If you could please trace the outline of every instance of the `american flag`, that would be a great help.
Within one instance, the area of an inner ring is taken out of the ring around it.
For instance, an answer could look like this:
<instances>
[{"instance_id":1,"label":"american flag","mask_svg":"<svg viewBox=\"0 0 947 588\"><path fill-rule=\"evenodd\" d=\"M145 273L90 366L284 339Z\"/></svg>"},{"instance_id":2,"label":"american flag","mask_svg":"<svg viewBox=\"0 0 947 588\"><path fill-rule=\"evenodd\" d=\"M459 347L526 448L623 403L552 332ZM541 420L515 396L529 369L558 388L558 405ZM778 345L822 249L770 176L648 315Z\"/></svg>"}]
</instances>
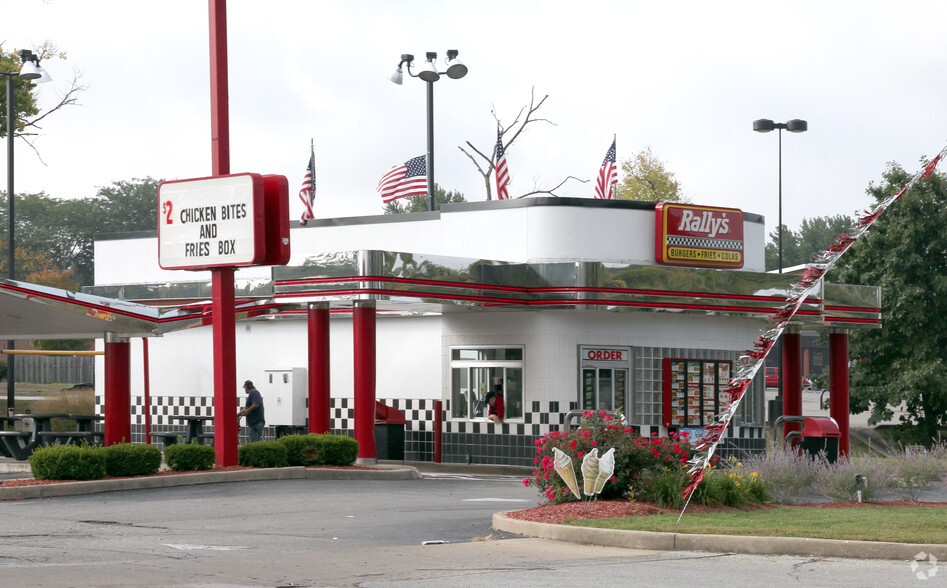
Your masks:
<instances>
[{"instance_id":1,"label":"american flag","mask_svg":"<svg viewBox=\"0 0 947 588\"><path fill-rule=\"evenodd\" d=\"M509 199L508 189L507 188L510 181L510 176L508 171L504 148L502 142L502 133L498 126L497 137L495 175L497 190L497 199Z\"/></svg>"},{"instance_id":2,"label":"american flag","mask_svg":"<svg viewBox=\"0 0 947 588\"><path fill-rule=\"evenodd\" d=\"M595 198L602 199L612 199L614 186L617 182L616 149L616 143L613 138L613 142L607 152L599 173L596 185Z\"/></svg>"},{"instance_id":3,"label":"american flag","mask_svg":"<svg viewBox=\"0 0 947 588\"><path fill-rule=\"evenodd\" d=\"M300 224L305 226L308 220L314 218L312 207L314 200L316 190L314 154L313 149L308 165L299 193L299 197L304 205L304 211L300 220Z\"/></svg>"},{"instance_id":4,"label":"american flag","mask_svg":"<svg viewBox=\"0 0 947 588\"><path fill-rule=\"evenodd\" d=\"M426 156L422 155L408 160L403 164L396 165L380 179L376 189L381 196L385 204L397 199L409 196L427 194Z\"/></svg>"}]
</instances>

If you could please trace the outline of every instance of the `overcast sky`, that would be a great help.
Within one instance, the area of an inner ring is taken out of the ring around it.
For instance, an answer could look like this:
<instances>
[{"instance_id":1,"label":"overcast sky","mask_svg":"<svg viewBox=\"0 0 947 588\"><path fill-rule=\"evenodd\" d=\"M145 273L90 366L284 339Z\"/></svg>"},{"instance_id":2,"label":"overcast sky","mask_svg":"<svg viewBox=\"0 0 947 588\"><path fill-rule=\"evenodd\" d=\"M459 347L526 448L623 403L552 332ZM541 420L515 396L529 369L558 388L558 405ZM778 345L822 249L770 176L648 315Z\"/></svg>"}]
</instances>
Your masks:
<instances>
[{"instance_id":1,"label":"overcast sky","mask_svg":"<svg viewBox=\"0 0 947 588\"><path fill-rule=\"evenodd\" d=\"M386 80L402 55L458 49L470 73L460 81L443 77L435 86L435 181L475 202L486 199L481 176L457 147L468 140L489 153L497 135L491 107L507 125L531 97L550 95L540 114L557 124L534 126L507 151L512 196L554 185L569 174L592 181L568 183L559 195L592 198L596 173L615 134L619 161L647 147L674 172L693 203L732 207L765 215L769 233L778 216L778 137L752 132L753 119L807 119L809 132L783 135L783 221L795 230L803 218L856 212L872 203L864 192L892 160L915 172L921 157L935 155L947 141L946 2L940 1L605 1L231 0L228 4L231 171L287 175L294 219L303 211L296 196L314 139L318 178L316 218L380 214L384 207L374 187L389 167L425 152L425 83L406 77L401 87ZM61 198L94 196L98 187L138 177L177 179L211 175L208 8L205 0L23 0L5 5L3 48L32 48L49 39L69 56L43 64L55 80L40 87L41 103L55 102L76 69L87 87L76 106L49 117L35 143L46 165L21 141L16 148L16 192L41 192Z\"/></svg>"}]
</instances>

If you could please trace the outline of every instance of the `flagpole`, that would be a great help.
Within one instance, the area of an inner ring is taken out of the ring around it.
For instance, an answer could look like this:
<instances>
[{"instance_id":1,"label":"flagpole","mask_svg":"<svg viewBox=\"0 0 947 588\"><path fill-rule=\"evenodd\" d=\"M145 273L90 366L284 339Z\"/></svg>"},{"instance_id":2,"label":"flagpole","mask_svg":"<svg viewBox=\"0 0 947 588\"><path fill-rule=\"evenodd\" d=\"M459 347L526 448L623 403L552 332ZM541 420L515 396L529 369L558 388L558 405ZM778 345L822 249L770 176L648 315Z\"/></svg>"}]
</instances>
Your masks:
<instances>
[{"instance_id":1,"label":"flagpole","mask_svg":"<svg viewBox=\"0 0 947 588\"><path fill-rule=\"evenodd\" d=\"M310 181L310 191L312 202L313 207L314 205L314 199L316 187L316 175L314 155L314 140L315 139L311 138L311 155L312 171Z\"/></svg>"}]
</instances>

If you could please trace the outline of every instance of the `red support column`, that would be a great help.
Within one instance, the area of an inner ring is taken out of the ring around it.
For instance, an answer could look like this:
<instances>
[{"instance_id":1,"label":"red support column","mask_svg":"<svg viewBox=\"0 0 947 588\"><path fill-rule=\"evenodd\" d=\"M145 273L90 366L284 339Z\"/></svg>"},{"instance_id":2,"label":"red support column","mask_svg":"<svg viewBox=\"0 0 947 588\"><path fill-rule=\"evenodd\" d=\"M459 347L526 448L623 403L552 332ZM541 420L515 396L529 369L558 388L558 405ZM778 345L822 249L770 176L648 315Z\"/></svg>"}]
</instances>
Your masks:
<instances>
[{"instance_id":1,"label":"red support column","mask_svg":"<svg viewBox=\"0 0 947 588\"><path fill-rule=\"evenodd\" d=\"M130 345L127 338L116 337L111 333L106 333L105 342L104 433L104 442L106 446L131 441Z\"/></svg>"},{"instance_id":2,"label":"red support column","mask_svg":"<svg viewBox=\"0 0 947 588\"><path fill-rule=\"evenodd\" d=\"M329 433L331 428L330 415L330 344L329 323L330 315L329 304L325 302L308 304L308 354L309 432L320 434Z\"/></svg>"},{"instance_id":3,"label":"red support column","mask_svg":"<svg viewBox=\"0 0 947 588\"><path fill-rule=\"evenodd\" d=\"M849 426L850 407L849 402L849 362L848 335L846 331L830 333L829 338L830 368L830 415L837 423L840 429L839 456L848 456L850 451Z\"/></svg>"},{"instance_id":4,"label":"red support column","mask_svg":"<svg viewBox=\"0 0 947 588\"><path fill-rule=\"evenodd\" d=\"M212 319L213 341L214 391L214 445L217 455L216 463L221 466L232 466L237 465L238 434L236 361L235 354L235 303L234 270L230 268L214 268L212 272Z\"/></svg>"},{"instance_id":5,"label":"red support column","mask_svg":"<svg viewBox=\"0 0 947 588\"><path fill-rule=\"evenodd\" d=\"M434 463L441 463L442 459L442 401L438 400L434 402Z\"/></svg>"},{"instance_id":6,"label":"red support column","mask_svg":"<svg viewBox=\"0 0 947 588\"><path fill-rule=\"evenodd\" d=\"M210 44L210 65L211 85L210 89L211 107L212 157L212 174L216 176L230 174L229 117L229 100L227 51L226 0L209 0Z\"/></svg>"},{"instance_id":7,"label":"red support column","mask_svg":"<svg viewBox=\"0 0 947 588\"><path fill-rule=\"evenodd\" d=\"M353 310L354 359L354 438L359 442L358 464L377 464L377 456L374 433L376 370L376 309L373 301L356 301Z\"/></svg>"},{"instance_id":8,"label":"red support column","mask_svg":"<svg viewBox=\"0 0 947 588\"><path fill-rule=\"evenodd\" d=\"M146 444L151 444L151 421L150 398L150 373L149 350L149 337L142 337L143 363L143 411L145 428L144 433Z\"/></svg>"},{"instance_id":9,"label":"red support column","mask_svg":"<svg viewBox=\"0 0 947 588\"><path fill-rule=\"evenodd\" d=\"M217 268L212 271L212 314L213 332L215 444L218 465L228 466L237 465L238 420L236 399L237 389L235 358L235 293L233 268ZM212 174L216 176L230 174L229 143L229 107L226 0L208 0L209 13L211 126L212 142Z\"/></svg>"},{"instance_id":10,"label":"red support column","mask_svg":"<svg viewBox=\"0 0 947 588\"><path fill-rule=\"evenodd\" d=\"M781 378L783 402L783 416L801 416L802 410L802 376L801 353L801 333L784 332L782 336L782 368ZM802 425L798 423L784 423L784 438L789 432L802 429Z\"/></svg>"}]
</instances>

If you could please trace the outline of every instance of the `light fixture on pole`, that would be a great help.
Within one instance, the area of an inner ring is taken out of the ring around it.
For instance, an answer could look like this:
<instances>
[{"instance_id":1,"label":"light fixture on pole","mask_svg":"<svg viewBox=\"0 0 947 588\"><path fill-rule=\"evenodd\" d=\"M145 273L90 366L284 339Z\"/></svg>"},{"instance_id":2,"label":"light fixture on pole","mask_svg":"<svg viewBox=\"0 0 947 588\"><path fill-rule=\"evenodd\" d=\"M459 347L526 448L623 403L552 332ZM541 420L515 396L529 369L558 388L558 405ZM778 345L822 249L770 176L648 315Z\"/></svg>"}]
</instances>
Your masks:
<instances>
[{"instance_id":1,"label":"light fixture on pole","mask_svg":"<svg viewBox=\"0 0 947 588\"><path fill-rule=\"evenodd\" d=\"M427 188L429 199L429 210L433 211L435 207L434 184L434 134L433 111L433 83L442 78L436 67L437 52L426 52L425 57L425 62L420 72L416 74L411 71L411 66L415 56L408 54L402 54L401 59L394 72L387 79L400 86L403 82L403 73L402 66L406 64L409 75L420 79L428 84L426 93L427 99L427 152L426 156ZM451 79L459 79L467 75L468 69L459 58L459 50L447 50L447 57L445 61L447 77Z\"/></svg>"},{"instance_id":2,"label":"light fixture on pole","mask_svg":"<svg viewBox=\"0 0 947 588\"><path fill-rule=\"evenodd\" d=\"M14 78L19 78L30 82L41 83L51 81L50 77L39 64L39 57L29 50L18 50L22 65L20 71L0 72L6 79L6 112L7 166L8 234L7 247L8 251L7 264L8 276L11 280L15 278L15 227L14 204L14 141L16 128L15 121ZM14 355L7 355L7 406L9 415L14 415L15 368ZM14 341L8 341L7 348L12 350L14 346Z\"/></svg>"},{"instance_id":3,"label":"light fixture on pole","mask_svg":"<svg viewBox=\"0 0 947 588\"><path fill-rule=\"evenodd\" d=\"M801 133L807 131L807 121L799 119L794 119L790 120L785 123L775 123L769 119L758 119L753 122L753 131L764 133L774 130L779 130L778 151L778 160L779 172L778 170L779 192L778 209L779 213L778 224L778 273L782 274L783 270L782 239L783 228L782 211L782 168L781 145L781 133L784 129L790 132L797 133Z\"/></svg>"}]
</instances>

